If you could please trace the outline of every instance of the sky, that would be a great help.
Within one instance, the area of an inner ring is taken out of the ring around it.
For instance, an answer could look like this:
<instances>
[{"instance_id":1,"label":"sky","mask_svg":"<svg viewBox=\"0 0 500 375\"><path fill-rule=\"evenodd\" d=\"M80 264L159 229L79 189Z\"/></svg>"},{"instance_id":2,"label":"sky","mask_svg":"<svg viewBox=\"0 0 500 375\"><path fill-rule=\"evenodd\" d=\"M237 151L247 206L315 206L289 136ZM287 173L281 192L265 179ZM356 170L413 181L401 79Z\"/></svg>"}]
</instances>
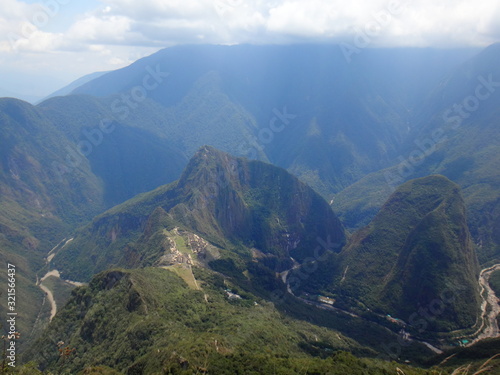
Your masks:
<instances>
[{"instance_id":1,"label":"sky","mask_svg":"<svg viewBox=\"0 0 500 375\"><path fill-rule=\"evenodd\" d=\"M27 100L41 98L89 73L118 69L163 48L181 44L240 44L341 43L345 48L418 47L452 48L459 47L485 47L500 40L500 0L292 0L35 0L0 0L0 96L14 96Z\"/></svg>"}]
</instances>

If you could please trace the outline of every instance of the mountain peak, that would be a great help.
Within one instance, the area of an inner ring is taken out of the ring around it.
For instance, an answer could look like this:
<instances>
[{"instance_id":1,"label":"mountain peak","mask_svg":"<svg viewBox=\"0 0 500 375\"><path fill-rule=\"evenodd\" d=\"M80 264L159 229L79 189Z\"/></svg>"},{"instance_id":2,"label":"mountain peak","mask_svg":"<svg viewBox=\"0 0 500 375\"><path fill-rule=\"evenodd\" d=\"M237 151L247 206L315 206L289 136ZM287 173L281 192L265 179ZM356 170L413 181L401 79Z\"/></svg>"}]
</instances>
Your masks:
<instances>
[{"instance_id":1,"label":"mountain peak","mask_svg":"<svg viewBox=\"0 0 500 375\"><path fill-rule=\"evenodd\" d=\"M162 232L162 226L181 227L200 236L215 245L228 249L241 248L248 258L250 249L257 250L271 260L276 271L281 271L284 263L289 264L292 258L299 262L325 251L339 251L345 243L345 233L342 225L327 202L311 188L283 169L266 163L233 157L210 146L202 146L191 159L178 182L156 189L119 206L95 219L92 228L74 241L60 257L65 264L60 266L81 276L73 266L75 256L81 260L92 273L105 269L110 259L123 267L131 264L121 264L122 259L106 258L107 249L96 257L103 257L103 263L89 264L88 252L93 252L96 246L88 247L92 243L100 242L99 238L94 238L95 233L110 239L109 251L113 251L115 239L121 239L122 243L129 243L126 248L148 247L138 242L155 237L150 228L156 228ZM320 240L333 245L326 249L320 246ZM159 207L163 215L155 215ZM143 254L141 258L152 258ZM134 237L141 233L141 239Z\"/></svg>"},{"instance_id":2,"label":"mountain peak","mask_svg":"<svg viewBox=\"0 0 500 375\"><path fill-rule=\"evenodd\" d=\"M221 151L212 146L208 145L203 145L205 146L201 146L197 152L196 155L200 154L200 156L204 156L215 155L219 156L222 155L228 155L228 154Z\"/></svg>"},{"instance_id":3,"label":"mountain peak","mask_svg":"<svg viewBox=\"0 0 500 375\"><path fill-rule=\"evenodd\" d=\"M312 277L311 284L315 287L303 290L312 293L332 293L351 306L361 303L380 314L390 314L406 321L411 318L413 313L438 301L442 302L443 293L453 294L453 301L447 301L446 310L429 323L429 328L434 331L472 327L476 321L479 303L477 283L479 267L466 220L465 205L458 186L444 176L432 175L406 182L395 191L369 225L357 231L335 261L332 269L325 269ZM318 290L313 289L329 278L328 284Z\"/></svg>"}]
</instances>

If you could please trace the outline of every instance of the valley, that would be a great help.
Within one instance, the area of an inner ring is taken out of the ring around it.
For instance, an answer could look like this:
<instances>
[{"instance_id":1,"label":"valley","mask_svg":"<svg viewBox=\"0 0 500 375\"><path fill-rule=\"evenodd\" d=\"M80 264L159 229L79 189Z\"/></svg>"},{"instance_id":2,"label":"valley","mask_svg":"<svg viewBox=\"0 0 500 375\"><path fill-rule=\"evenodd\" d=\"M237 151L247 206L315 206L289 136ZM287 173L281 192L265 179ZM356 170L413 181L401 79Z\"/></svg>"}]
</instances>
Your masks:
<instances>
[{"instance_id":1,"label":"valley","mask_svg":"<svg viewBox=\"0 0 500 375\"><path fill-rule=\"evenodd\" d=\"M197 45L168 47L121 69L92 76L35 105L11 98L0 98L0 259L17 266L22 361L35 363L41 372L80 374L95 367L126 374L171 373L298 373L360 373L374 375L403 372L407 375L451 374L461 365L480 372L485 361L494 356L500 337L498 292L500 265L499 90L500 43L479 49L368 48L348 65L337 45ZM473 92L479 82L490 88L488 98L456 124L446 120L446 115ZM438 363L450 353L469 361L451 369ZM142 88L148 95L128 106L123 99ZM152 91L144 89L153 72L160 78ZM56 346L63 341L71 354L61 357ZM490 365L500 369L500 358L493 358ZM5 301L0 301L0 315L7 312Z\"/></svg>"},{"instance_id":2,"label":"valley","mask_svg":"<svg viewBox=\"0 0 500 375\"><path fill-rule=\"evenodd\" d=\"M483 340L499 338L500 334L498 326L498 320L500 313L500 298L496 296L495 292L489 284L489 277L494 272L500 270L500 264L498 264L481 270L478 285L482 299L480 320L481 324L475 333L464 336L459 332L455 332L437 347L430 343L408 334L408 340L415 340L420 342L425 345L436 354L442 354L444 349L448 349L459 341L462 346L471 346ZM287 286L287 291L302 302L319 308L337 313L344 314L357 319L362 319L372 324L379 325L380 320L358 315L350 311L319 301L296 296L293 292L287 279L289 272L299 267L297 265L293 268L284 272L280 275ZM382 319L386 319L386 315L377 314L371 311L370 314ZM401 328L391 327L397 333ZM390 329L385 326L379 326L385 329ZM408 324L404 323L405 327Z\"/></svg>"}]
</instances>

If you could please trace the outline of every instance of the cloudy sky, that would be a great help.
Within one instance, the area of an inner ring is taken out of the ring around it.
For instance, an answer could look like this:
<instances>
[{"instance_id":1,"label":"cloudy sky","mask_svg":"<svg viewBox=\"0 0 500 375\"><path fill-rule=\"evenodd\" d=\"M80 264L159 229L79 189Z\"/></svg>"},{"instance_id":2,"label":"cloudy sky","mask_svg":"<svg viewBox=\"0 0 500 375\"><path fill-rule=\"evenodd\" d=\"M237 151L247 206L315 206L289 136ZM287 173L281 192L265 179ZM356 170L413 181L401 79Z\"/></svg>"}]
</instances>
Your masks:
<instances>
[{"instance_id":1,"label":"cloudy sky","mask_svg":"<svg viewBox=\"0 0 500 375\"><path fill-rule=\"evenodd\" d=\"M354 47L409 46L448 48L455 47L482 47L500 41L500 2L496 0L271 0L22 0L0 0L0 96L42 97L88 73L117 69L160 49L179 44L207 43L218 44L256 43L260 44L306 42L331 43L346 43Z\"/></svg>"}]
</instances>

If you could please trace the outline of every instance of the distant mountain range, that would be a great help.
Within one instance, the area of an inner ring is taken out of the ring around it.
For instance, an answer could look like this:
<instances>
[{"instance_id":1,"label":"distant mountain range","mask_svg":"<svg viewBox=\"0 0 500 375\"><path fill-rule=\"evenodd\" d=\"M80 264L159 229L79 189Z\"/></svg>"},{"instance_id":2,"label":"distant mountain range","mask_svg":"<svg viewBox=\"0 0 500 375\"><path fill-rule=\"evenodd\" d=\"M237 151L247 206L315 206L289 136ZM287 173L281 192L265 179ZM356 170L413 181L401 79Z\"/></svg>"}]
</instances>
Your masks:
<instances>
[{"instance_id":1,"label":"distant mountain range","mask_svg":"<svg viewBox=\"0 0 500 375\"><path fill-rule=\"evenodd\" d=\"M421 363L435 351L456 344L459 336L473 340L486 325L478 281L480 270L500 262L500 190L499 163L500 43L482 50L366 49L348 64L338 46L316 45L272 46L184 46L168 48L120 70L87 76L35 106L16 99L0 98L0 258L19 267L20 308L26 313L21 325L23 350L30 347L28 357L52 369L59 365L51 348L60 340L90 352L64 365L68 371L80 371L85 364L113 366L122 357L121 371L141 373L167 366L201 370L191 357L208 344L209 362L216 369L263 343L252 339L242 352L226 337L235 325L251 322L250 306L263 306L257 317L271 323L258 328L266 332L274 325L290 338L294 348L277 345L272 355L290 354L322 369L326 362L312 362L339 348L361 356L387 354L385 342L404 341L399 358ZM59 313L46 331L51 309L45 294L36 285L47 272L57 269L64 280L89 281L91 285L57 299ZM165 315L143 326L137 322L175 301L175 314L192 314L173 330L193 329L186 342L165 340L151 333L177 323ZM212 319L210 309L245 315L225 325ZM96 319L99 312L113 307L120 300L120 322ZM121 331L133 336L131 347L116 347ZM222 324L216 339L202 333ZM247 363L254 363L265 354L259 348ZM305 331L325 332L316 342ZM441 312L422 318L421 311L430 308ZM369 366L390 371L379 361ZM173 285L167 297L158 290ZM352 366L368 366L351 357Z\"/></svg>"},{"instance_id":2,"label":"distant mountain range","mask_svg":"<svg viewBox=\"0 0 500 375\"><path fill-rule=\"evenodd\" d=\"M44 98L38 101L37 104L38 104L53 97L69 95L76 89L85 84L107 73L108 72L96 72L84 76L72 82L68 85L58 90Z\"/></svg>"},{"instance_id":3,"label":"distant mountain range","mask_svg":"<svg viewBox=\"0 0 500 375\"><path fill-rule=\"evenodd\" d=\"M181 46L163 50L128 67L104 75L76 89L71 93L105 97L116 95L115 110L124 116L143 95L177 114L176 119L166 118L162 127L182 144L190 156L202 145L209 144L238 156L258 158L288 169L322 193L328 196L341 190L368 173L390 165L415 123L414 117L419 115L426 97L440 82L446 74L472 55L471 50L456 50L446 51L417 49L397 50L365 50L359 58L348 64L339 46ZM187 138L184 126L189 126L192 132ZM178 118L182 121L173 129Z\"/></svg>"}]
</instances>

